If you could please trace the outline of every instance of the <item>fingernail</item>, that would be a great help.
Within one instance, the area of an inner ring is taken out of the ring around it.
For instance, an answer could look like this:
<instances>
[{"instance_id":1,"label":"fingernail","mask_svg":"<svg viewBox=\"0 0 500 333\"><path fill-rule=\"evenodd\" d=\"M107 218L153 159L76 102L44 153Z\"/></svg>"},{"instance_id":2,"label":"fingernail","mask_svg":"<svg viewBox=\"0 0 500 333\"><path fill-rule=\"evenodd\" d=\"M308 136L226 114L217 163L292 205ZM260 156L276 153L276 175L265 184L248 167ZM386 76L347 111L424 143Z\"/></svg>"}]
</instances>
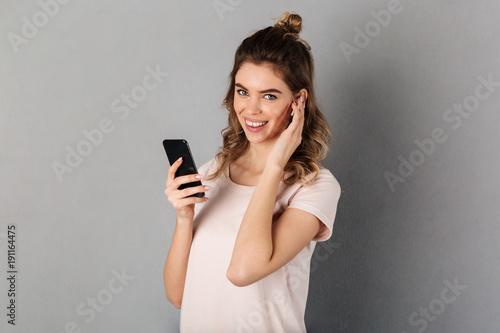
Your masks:
<instances>
[{"instance_id":1,"label":"fingernail","mask_svg":"<svg viewBox=\"0 0 500 333\"><path fill-rule=\"evenodd\" d=\"M194 177L197 179L202 179L203 175L199 174Z\"/></svg>"},{"instance_id":2,"label":"fingernail","mask_svg":"<svg viewBox=\"0 0 500 333\"><path fill-rule=\"evenodd\" d=\"M182 159L182 157L181 157L175 162L180 162Z\"/></svg>"},{"instance_id":3,"label":"fingernail","mask_svg":"<svg viewBox=\"0 0 500 333\"><path fill-rule=\"evenodd\" d=\"M301 95L300 100L303 104L304 102L303 95L302 97Z\"/></svg>"},{"instance_id":4,"label":"fingernail","mask_svg":"<svg viewBox=\"0 0 500 333\"><path fill-rule=\"evenodd\" d=\"M204 189L208 191L209 190L212 188L209 186L204 186Z\"/></svg>"}]
</instances>

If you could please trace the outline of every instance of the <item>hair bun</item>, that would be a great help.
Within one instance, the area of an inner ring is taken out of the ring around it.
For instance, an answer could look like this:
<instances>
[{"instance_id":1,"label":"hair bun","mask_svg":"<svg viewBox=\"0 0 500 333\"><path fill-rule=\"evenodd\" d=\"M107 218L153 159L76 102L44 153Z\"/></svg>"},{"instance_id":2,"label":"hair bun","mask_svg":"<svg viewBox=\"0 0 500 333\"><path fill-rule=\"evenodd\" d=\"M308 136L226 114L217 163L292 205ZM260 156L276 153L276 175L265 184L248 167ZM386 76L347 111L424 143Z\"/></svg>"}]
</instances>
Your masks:
<instances>
[{"instance_id":1,"label":"hair bun","mask_svg":"<svg viewBox=\"0 0 500 333\"><path fill-rule=\"evenodd\" d=\"M294 13L290 14L289 14L288 10L279 17L277 22L274 27L279 27L283 29L287 33L299 34L301 32L302 28L302 19L300 15Z\"/></svg>"}]
</instances>

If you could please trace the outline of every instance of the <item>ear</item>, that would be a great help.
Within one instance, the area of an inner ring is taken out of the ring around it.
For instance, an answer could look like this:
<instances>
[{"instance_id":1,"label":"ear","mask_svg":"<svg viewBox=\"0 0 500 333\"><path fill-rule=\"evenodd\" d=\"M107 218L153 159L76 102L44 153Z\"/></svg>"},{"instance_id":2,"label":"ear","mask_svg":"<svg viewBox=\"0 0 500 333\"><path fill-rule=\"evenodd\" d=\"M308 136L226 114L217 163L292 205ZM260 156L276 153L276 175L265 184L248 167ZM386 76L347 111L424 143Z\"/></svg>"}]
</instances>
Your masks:
<instances>
[{"instance_id":1,"label":"ear","mask_svg":"<svg viewBox=\"0 0 500 333\"><path fill-rule=\"evenodd\" d=\"M304 88L302 89L296 94L295 93L294 99L300 99L301 95L303 98L305 103L307 101L308 95L308 91Z\"/></svg>"}]
</instances>

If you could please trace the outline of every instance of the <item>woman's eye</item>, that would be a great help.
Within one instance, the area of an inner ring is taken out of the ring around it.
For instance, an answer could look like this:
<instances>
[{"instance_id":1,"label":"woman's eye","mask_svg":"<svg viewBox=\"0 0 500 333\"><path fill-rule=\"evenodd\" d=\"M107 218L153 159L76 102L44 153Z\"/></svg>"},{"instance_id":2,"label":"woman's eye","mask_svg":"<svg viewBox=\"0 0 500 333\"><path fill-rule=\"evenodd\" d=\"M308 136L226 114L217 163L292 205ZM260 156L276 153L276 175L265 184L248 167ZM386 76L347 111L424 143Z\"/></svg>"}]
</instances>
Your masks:
<instances>
[{"instance_id":1,"label":"woman's eye","mask_svg":"<svg viewBox=\"0 0 500 333\"><path fill-rule=\"evenodd\" d=\"M264 97L269 100L273 100L277 98L275 95L268 94L267 93Z\"/></svg>"},{"instance_id":2,"label":"woman's eye","mask_svg":"<svg viewBox=\"0 0 500 333\"><path fill-rule=\"evenodd\" d=\"M242 89L238 90L237 89L237 93L242 96L246 96L249 94L244 90L240 90Z\"/></svg>"}]
</instances>

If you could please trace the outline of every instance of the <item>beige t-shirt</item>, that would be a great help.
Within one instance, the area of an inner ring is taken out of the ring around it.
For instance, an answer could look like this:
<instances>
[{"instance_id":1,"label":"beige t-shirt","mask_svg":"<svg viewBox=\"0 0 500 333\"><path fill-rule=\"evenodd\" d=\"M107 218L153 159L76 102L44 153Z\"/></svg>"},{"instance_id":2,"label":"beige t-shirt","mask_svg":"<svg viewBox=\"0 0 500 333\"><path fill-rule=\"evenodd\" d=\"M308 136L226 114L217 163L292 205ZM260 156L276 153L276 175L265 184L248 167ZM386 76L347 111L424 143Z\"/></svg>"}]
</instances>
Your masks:
<instances>
[{"instance_id":1,"label":"beige t-shirt","mask_svg":"<svg viewBox=\"0 0 500 333\"><path fill-rule=\"evenodd\" d=\"M308 292L310 261L317 241L324 241L330 238L336 213L337 203L340 196L340 185L328 169L322 168L319 176L311 186L280 184L274 209L273 221L277 220L286 208L297 208L313 214L324 224L313 240L287 264L268 276L246 287L236 287L227 279L226 274L241 221L248 206L255 187L234 184L226 174L212 181L202 181L213 188L206 194L211 200L195 206L194 233L189 259L180 316L180 333L208 333L305 332L304 315ZM199 168L199 174L208 175L216 169L216 161L213 159Z\"/></svg>"}]
</instances>

